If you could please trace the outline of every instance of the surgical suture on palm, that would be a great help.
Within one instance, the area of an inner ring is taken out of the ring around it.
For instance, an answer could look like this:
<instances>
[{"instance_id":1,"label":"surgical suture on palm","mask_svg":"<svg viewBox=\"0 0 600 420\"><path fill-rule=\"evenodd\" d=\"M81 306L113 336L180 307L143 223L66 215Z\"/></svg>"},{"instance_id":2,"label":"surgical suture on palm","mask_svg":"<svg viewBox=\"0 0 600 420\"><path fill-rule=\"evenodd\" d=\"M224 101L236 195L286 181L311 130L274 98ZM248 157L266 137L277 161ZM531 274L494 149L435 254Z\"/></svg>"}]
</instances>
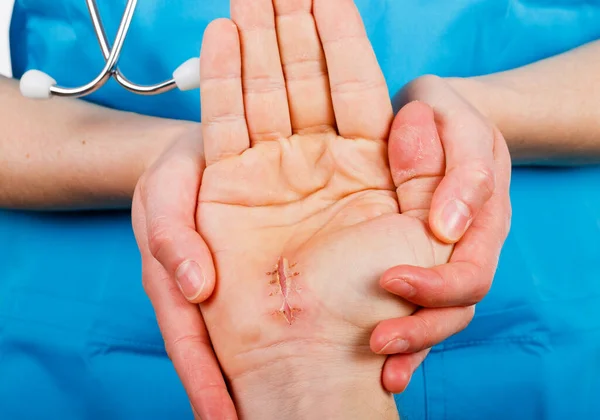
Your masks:
<instances>
[{"instance_id":1,"label":"surgical suture on palm","mask_svg":"<svg viewBox=\"0 0 600 420\"><path fill-rule=\"evenodd\" d=\"M282 303L280 308L274 312L274 314L283 316L286 321L291 325L294 321L298 313L301 312L301 308L296 307L290 302L292 293L301 291L295 284L294 277L298 276L300 272L293 272L291 269L296 266L296 263L290 265L288 260L284 257L279 257L277 262L273 271L265 273L271 277L269 284L274 289L270 294L270 296L282 295Z\"/></svg>"}]
</instances>

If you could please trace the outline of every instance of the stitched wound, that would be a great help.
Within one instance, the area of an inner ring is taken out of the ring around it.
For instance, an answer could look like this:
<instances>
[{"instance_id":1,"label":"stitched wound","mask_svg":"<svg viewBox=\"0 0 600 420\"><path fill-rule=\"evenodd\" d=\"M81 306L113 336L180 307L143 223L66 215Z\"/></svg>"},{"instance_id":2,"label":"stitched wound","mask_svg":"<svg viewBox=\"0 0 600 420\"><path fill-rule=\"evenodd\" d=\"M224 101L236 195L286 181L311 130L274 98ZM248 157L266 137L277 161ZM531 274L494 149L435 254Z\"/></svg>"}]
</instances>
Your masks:
<instances>
[{"instance_id":1,"label":"stitched wound","mask_svg":"<svg viewBox=\"0 0 600 420\"><path fill-rule=\"evenodd\" d=\"M288 274L289 268L287 259L280 257L278 263L277 272L278 276L279 284L283 299L282 305L280 310L287 322L291 325L294 319L293 314L292 308L289 304L289 291L290 287L291 279L288 278Z\"/></svg>"},{"instance_id":2,"label":"stitched wound","mask_svg":"<svg viewBox=\"0 0 600 420\"><path fill-rule=\"evenodd\" d=\"M295 318L295 314L302 311L301 309L293 307L290 303L292 293L293 281L293 277L297 276L299 273L289 271L294 265L290 266L288 260L283 257L279 257L274 271L266 273L273 276L270 284L278 288L278 292L269 294L272 296L279 295L280 291L282 300L281 307L275 312L284 317L288 324L292 324Z\"/></svg>"}]
</instances>

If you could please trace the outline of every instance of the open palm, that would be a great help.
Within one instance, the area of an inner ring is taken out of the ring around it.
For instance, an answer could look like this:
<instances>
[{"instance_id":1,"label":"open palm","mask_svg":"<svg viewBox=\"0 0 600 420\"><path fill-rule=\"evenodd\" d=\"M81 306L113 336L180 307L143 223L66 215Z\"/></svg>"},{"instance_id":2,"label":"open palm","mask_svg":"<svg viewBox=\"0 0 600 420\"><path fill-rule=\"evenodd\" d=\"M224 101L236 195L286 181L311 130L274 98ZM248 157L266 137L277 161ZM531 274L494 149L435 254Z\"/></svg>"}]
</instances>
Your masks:
<instances>
[{"instance_id":1,"label":"open palm","mask_svg":"<svg viewBox=\"0 0 600 420\"><path fill-rule=\"evenodd\" d=\"M214 347L226 375L232 382L262 365L283 357L298 357L299 350L313 358L327 352L337 358L341 348L348 354L361 353L377 373L367 372L378 382L383 358L370 353L368 336L380 320L411 314L415 307L381 291L376 280L386 269L399 264L431 266L446 262L452 248L436 241L425 223L431 196L445 168L440 163L427 178L414 181L423 184L419 194L403 201L396 189L398 177L407 177L388 165L387 139L393 114L386 86L357 11L350 0L330 0L312 1L274 1L275 11L270 0L233 0L232 17L240 31L228 20L215 21L206 31L201 58L202 117L207 168L203 176L196 221L212 252L218 278L214 296L201 307ZM438 162L444 162L441 145L431 142Z\"/></svg>"}]
</instances>

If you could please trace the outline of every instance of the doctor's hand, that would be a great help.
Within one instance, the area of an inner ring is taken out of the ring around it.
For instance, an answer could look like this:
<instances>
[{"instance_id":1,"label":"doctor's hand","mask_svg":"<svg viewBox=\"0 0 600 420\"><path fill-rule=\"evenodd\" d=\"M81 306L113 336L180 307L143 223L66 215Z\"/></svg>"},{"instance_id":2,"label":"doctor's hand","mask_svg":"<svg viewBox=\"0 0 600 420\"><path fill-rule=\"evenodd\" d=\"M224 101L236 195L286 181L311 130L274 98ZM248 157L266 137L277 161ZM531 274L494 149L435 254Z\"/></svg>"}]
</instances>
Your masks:
<instances>
[{"instance_id":1,"label":"doctor's hand","mask_svg":"<svg viewBox=\"0 0 600 420\"><path fill-rule=\"evenodd\" d=\"M214 272L211 254L195 227L195 212L200 184L205 167L201 129L199 124L192 124L187 132L170 146L141 178L136 187L132 208L132 221L137 242L141 252L143 285L153 305L168 354L187 392L196 416L205 420L216 419L237 419L236 412L225 383L198 306L192 302L201 302L210 296L214 287Z\"/></svg>"},{"instance_id":2,"label":"doctor's hand","mask_svg":"<svg viewBox=\"0 0 600 420\"><path fill-rule=\"evenodd\" d=\"M390 150L390 155L402 155L404 187L398 189L415 196L403 198L408 203L419 198L419 190L414 188L427 173L427 156L421 153L429 140L426 128L434 124L444 149L446 160L445 175L433 195L429 218L430 227L438 239L456 245L449 263L431 268L400 266L390 269L381 277L380 284L386 290L422 308L410 316L381 322L372 334L371 347L373 351L390 355L383 370L382 381L387 390L398 393L405 389L413 373L433 346L464 329L474 317L474 307L489 291L496 270L501 248L508 234L511 216L509 193L511 162L506 142L498 129L444 80L435 76L424 76L408 84L397 97L397 105L401 107L390 135L390 144L397 145L397 150ZM434 110L428 118L415 119L417 109L414 100L428 105ZM408 209L400 208L403 213Z\"/></svg>"}]
</instances>

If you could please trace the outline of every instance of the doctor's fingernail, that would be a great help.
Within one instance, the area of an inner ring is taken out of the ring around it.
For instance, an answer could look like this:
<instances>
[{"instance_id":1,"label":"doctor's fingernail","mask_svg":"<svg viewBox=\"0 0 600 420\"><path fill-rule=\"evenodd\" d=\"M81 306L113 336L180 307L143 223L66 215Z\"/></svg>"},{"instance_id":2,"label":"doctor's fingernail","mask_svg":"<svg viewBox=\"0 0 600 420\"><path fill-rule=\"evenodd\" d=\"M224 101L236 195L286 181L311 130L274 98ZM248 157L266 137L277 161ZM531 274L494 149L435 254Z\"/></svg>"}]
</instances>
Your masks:
<instances>
[{"instance_id":1,"label":"doctor's fingernail","mask_svg":"<svg viewBox=\"0 0 600 420\"><path fill-rule=\"evenodd\" d=\"M466 231L471 222L471 213L467 205L463 202L459 200L450 200L445 206L441 214L442 230L447 239L453 241L458 241Z\"/></svg>"},{"instance_id":2,"label":"doctor's fingernail","mask_svg":"<svg viewBox=\"0 0 600 420\"><path fill-rule=\"evenodd\" d=\"M408 341L404 339L393 339L386 344L379 352L381 354L396 354L405 352L409 349L410 345Z\"/></svg>"},{"instance_id":3,"label":"doctor's fingernail","mask_svg":"<svg viewBox=\"0 0 600 420\"><path fill-rule=\"evenodd\" d=\"M188 300L192 300L198 297L202 291L205 283L205 280L203 272L199 265L195 261L186 261L179 266L176 273L176 281L182 293Z\"/></svg>"}]
</instances>

